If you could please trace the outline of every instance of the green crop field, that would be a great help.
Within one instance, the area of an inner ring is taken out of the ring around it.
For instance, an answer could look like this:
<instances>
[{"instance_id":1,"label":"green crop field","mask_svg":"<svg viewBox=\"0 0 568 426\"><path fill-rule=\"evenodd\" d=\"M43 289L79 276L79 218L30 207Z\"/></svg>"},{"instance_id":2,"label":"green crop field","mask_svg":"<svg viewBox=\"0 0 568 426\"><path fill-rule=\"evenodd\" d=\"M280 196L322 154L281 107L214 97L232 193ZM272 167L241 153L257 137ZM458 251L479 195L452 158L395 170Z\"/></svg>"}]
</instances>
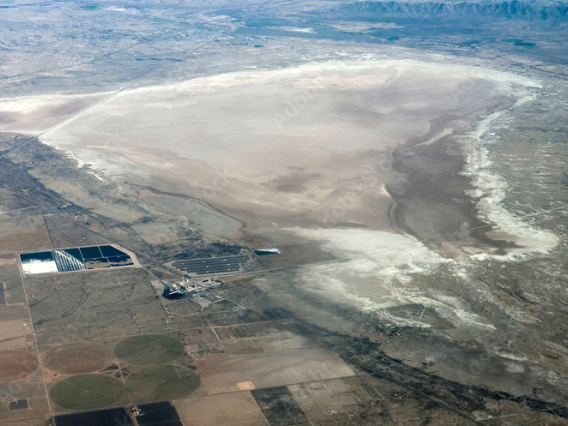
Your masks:
<instances>
[{"instance_id":1,"label":"green crop field","mask_svg":"<svg viewBox=\"0 0 568 426\"><path fill-rule=\"evenodd\" d=\"M165 401L183 397L189 394L199 387L200 383L199 377L195 371L187 367L175 365L162 365L143 368L129 375L126 382L126 386L134 401L139 402L152 402Z\"/></svg>"},{"instance_id":2,"label":"green crop field","mask_svg":"<svg viewBox=\"0 0 568 426\"><path fill-rule=\"evenodd\" d=\"M138 365L155 365L168 363L181 356L184 352L184 348L182 343L174 338L162 335L141 335L128 338L121 341L114 348L115 356L126 363Z\"/></svg>"},{"instance_id":3,"label":"green crop field","mask_svg":"<svg viewBox=\"0 0 568 426\"><path fill-rule=\"evenodd\" d=\"M51 389L49 395L54 402L61 407L76 410L96 409L106 407L119 400L125 392L124 385L118 380L111 377L101 375L90 374L86 375L74 376L57 382Z\"/></svg>"}]
</instances>

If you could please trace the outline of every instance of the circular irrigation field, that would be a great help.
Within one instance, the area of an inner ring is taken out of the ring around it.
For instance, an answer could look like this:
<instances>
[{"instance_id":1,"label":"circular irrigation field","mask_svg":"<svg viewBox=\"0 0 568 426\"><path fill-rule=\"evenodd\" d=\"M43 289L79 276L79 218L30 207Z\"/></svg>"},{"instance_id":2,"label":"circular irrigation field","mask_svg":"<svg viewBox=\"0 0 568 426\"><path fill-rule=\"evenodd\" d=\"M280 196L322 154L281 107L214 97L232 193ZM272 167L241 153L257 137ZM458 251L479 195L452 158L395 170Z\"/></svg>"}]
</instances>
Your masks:
<instances>
[{"instance_id":1,"label":"circular irrigation field","mask_svg":"<svg viewBox=\"0 0 568 426\"><path fill-rule=\"evenodd\" d=\"M58 382L49 391L50 398L58 405L64 408L75 410L86 410L104 408L116 402L121 399L125 392L125 386L118 380L108 376L92 374L69 377Z\"/></svg>"},{"instance_id":2,"label":"circular irrigation field","mask_svg":"<svg viewBox=\"0 0 568 426\"><path fill-rule=\"evenodd\" d=\"M115 356L125 363L137 365L156 365L169 363L179 357L184 353L184 346L180 341L174 338L162 335L142 335L131 337L118 342L114 349Z\"/></svg>"},{"instance_id":3,"label":"circular irrigation field","mask_svg":"<svg viewBox=\"0 0 568 426\"><path fill-rule=\"evenodd\" d=\"M21 380L29 376L39 368L39 361L35 356L27 352L11 350L12 351L0 351L0 384Z\"/></svg>"},{"instance_id":4,"label":"circular irrigation field","mask_svg":"<svg viewBox=\"0 0 568 426\"><path fill-rule=\"evenodd\" d=\"M199 387L200 383L199 377L195 371L185 366L173 365L161 365L157 366L145 367L130 374L126 381L126 386L134 401L139 402L153 402L166 401L186 396Z\"/></svg>"},{"instance_id":5,"label":"circular irrigation field","mask_svg":"<svg viewBox=\"0 0 568 426\"><path fill-rule=\"evenodd\" d=\"M71 343L62 345L46 350L41 356L43 366L50 370L61 374L72 375L88 373L100 370L107 366L113 358L113 353L111 349L101 344L92 342L82 342L80 343Z\"/></svg>"}]
</instances>

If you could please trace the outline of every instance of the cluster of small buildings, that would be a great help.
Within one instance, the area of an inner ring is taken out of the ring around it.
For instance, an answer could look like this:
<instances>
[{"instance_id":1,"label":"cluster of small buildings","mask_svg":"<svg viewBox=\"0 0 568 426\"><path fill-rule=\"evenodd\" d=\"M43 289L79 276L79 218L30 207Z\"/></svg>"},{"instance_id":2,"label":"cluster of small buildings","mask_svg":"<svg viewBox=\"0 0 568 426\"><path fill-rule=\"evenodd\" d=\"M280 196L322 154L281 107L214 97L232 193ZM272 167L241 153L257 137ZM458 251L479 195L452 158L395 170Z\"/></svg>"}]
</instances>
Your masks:
<instances>
[{"instance_id":1,"label":"cluster of small buildings","mask_svg":"<svg viewBox=\"0 0 568 426\"><path fill-rule=\"evenodd\" d=\"M203 279L202 277L198 278L186 275L181 281L177 282L161 281L164 286L163 296L170 299L175 299L198 296L210 289L215 288L223 283L216 277L212 277Z\"/></svg>"}]
</instances>

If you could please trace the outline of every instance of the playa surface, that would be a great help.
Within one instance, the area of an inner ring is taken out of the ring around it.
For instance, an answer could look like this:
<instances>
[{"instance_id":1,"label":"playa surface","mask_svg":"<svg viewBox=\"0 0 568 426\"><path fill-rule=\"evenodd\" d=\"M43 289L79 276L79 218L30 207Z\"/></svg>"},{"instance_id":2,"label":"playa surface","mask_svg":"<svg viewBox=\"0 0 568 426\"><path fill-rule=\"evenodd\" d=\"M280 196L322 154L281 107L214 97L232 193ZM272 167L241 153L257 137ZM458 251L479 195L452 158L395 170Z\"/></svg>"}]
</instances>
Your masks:
<instances>
[{"instance_id":1,"label":"playa surface","mask_svg":"<svg viewBox=\"0 0 568 426\"><path fill-rule=\"evenodd\" d=\"M35 117L29 133L47 131L40 136L43 142L69 152L82 163L106 174L152 190L140 194L153 202L170 206L181 203L158 198L179 196L200 201L228 215L244 225L242 232L278 240L283 228L320 228L341 227L388 231L406 230L427 238L448 239L448 234L436 234L436 224L423 225L411 209L393 219L391 191L397 195L400 205L422 204L422 216L437 217L451 227L450 234L471 219L472 207L463 202L440 215L439 206L447 206L436 188L424 189L424 185L433 185L426 173L412 174L418 166L410 160L392 167L393 151L418 145L432 157L440 158L447 175L438 183L446 184L448 175L457 176L463 166L462 153L455 144L457 139L472 131L476 121L492 112L509 108L531 82L510 74L490 73L479 68L402 60L313 63L281 70L240 72L192 80L184 83L151 87L121 92L106 99L93 96L93 106L69 119L61 97L53 99L57 109L42 97L35 106L29 97L19 107L22 114ZM460 195L469 185L465 178L456 178L452 193L441 195L447 201ZM233 223L216 226L208 223L206 231L218 228L223 236L235 237L238 225ZM52 118L44 129L37 129L42 112ZM54 111L60 111L62 124L53 126ZM207 214L207 209L196 209L195 221L202 222L196 215ZM78 99L69 96L68 105L77 105ZM12 101L7 107L17 111L17 101ZM427 197L416 197L416 191L423 195L430 192ZM434 202L438 210L430 208Z\"/></svg>"},{"instance_id":2,"label":"playa surface","mask_svg":"<svg viewBox=\"0 0 568 426\"><path fill-rule=\"evenodd\" d=\"M326 294L348 295L355 304L372 306L396 304L407 298L367 283L378 277L388 277L420 271L449 259L484 254L502 254L504 250L517 248L514 235L494 232L500 228L484 221L470 195L477 183L468 173L480 158L475 157L482 126L487 127L492 115L503 113L530 94L539 84L529 79L476 67L409 60L355 60L312 63L286 69L245 71L196 79L181 83L126 90L106 97L93 97L93 105L41 132L41 141L69 153L104 179L111 179L156 208L188 219L208 235L242 240L252 246L272 245L295 246L307 243L319 245L314 261L322 257L321 249L351 261L334 267L308 268L302 276L308 288ZM53 115L43 97L32 113ZM33 104L28 98L23 106Z\"/></svg>"}]
</instances>

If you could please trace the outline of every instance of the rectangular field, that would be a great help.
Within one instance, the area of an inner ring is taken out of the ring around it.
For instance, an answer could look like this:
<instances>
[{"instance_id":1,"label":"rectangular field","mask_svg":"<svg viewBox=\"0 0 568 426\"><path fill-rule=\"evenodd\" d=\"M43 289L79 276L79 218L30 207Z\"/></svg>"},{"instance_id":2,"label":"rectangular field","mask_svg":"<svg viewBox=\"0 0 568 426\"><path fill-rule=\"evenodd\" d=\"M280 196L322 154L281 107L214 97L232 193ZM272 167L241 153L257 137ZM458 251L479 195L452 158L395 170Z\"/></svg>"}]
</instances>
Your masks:
<instances>
[{"instance_id":1,"label":"rectangular field","mask_svg":"<svg viewBox=\"0 0 568 426\"><path fill-rule=\"evenodd\" d=\"M266 388L342 377L353 376L354 372L339 356L322 348L314 347L309 347L298 349L287 349L274 352L254 353L250 354L229 356L221 360L217 359L211 360L205 359L197 361L195 365L203 383L211 395L239 390L237 384L243 382L252 382L255 388Z\"/></svg>"},{"instance_id":2,"label":"rectangular field","mask_svg":"<svg viewBox=\"0 0 568 426\"><path fill-rule=\"evenodd\" d=\"M216 395L173 401L184 426L270 426L266 420L261 410L250 392L239 392L227 394Z\"/></svg>"},{"instance_id":3,"label":"rectangular field","mask_svg":"<svg viewBox=\"0 0 568 426\"><path fill-rule=\"evenodd\" d=\"M12 320L8 321L0 321L0 350L12 350L25 349L27 345L26 340L26 334L22 320Z\"/></svg>"},{"instance_id":4,"label":"rectangular field","mask_svg":"<svg viewBox=\"0 0 568 426\"><path fill-rule=\"evenodd\" d=\"M289 390L285 387L279 387L252 391L252 394L271 426L311 426L305 414L292 396Z\"/></svg>"}]
</instances>

